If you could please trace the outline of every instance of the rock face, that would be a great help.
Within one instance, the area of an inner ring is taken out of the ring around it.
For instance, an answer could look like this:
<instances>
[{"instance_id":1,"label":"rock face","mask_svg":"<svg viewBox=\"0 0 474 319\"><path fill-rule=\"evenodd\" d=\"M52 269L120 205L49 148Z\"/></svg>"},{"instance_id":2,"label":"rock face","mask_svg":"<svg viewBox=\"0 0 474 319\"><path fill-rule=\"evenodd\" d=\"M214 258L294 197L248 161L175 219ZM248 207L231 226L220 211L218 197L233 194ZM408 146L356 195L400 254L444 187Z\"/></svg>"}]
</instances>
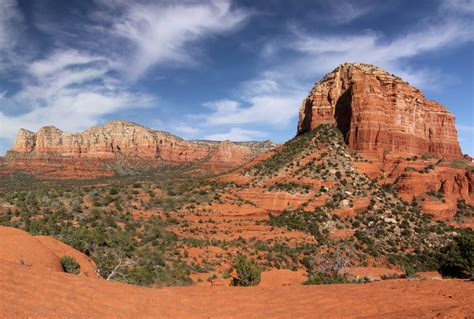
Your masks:
<instances>
[{"instance_id":1,"label":"rock face","mask_svg":"<svg viewBox=\"0 0 474 319\"><path fill-rule=\"evenodd\" d=\"M36 134L24 129L20 129L17 135L17 139L11 150L6 157L7 162L11 163L18 168L28 170L37 166L50 166L51 162L57 163L60 159L62 165L66 163L66 170L72 165L76 166L75 171L78 167L93 166L99 161L125 159L137 162L151 164L170 163L179 164L184 163L199 162L205 167L214 170L226 169L243 164L262 152L275 146L271 141L246 143L199 141L188 141L163 131L156 131L128 121L112 121L103 125L93 127L81 133L70 133L64 132L53 126L42 127ZM100 166L94 169L94 174L100 173Z\"/></svg>"},{"instance_id":2,"label":"rock face","mask_svg":"<svg viewBox=\"0 0 474 319\"><path fill-rule=\"evenodd\" d=\"M311 130L323 123L334 123L343 134L348 145L352 148L364 154L372 154L378 156L390 154L400 156L430 153L435 157L452 159L462 157L454 124L455 120L454 116L441 105L433 101L425 99L423 93L397 77L388 73L382 69L368 64L342 64L316 84L301 106L299 115L298 134Z\"/></svg>"}]
</instances>

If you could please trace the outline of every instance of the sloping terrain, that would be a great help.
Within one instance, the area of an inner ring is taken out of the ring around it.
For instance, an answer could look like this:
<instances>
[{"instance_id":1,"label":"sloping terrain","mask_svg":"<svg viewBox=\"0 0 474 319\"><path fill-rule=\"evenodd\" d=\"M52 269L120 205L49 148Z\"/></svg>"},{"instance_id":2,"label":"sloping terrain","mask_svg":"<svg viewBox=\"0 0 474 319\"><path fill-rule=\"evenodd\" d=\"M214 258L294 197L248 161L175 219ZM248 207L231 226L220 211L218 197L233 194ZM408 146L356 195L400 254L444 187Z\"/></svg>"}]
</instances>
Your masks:
<instances>
[{"instance_id":1,"label":"sloping terrain","mask_svg":"<svg viewBox=\"0 0 474 319\"><path fill-rule=\"evenodd\" d=\"M0 227L0 316L7 318L37 318L41 317L74 318L109 317L120 318L140 317L181 318L198 317L214 318L260 318L265 317L280 318L295 317L302 318L327 317L391 317L396 318L400 316L457 318L473 316L474 288L472 284L458 280L440 280L430 281L396 280L360 285L302 286L291 271L273 271L264 273L259 287L174 287L159 289L150 289L96 278L83 270L91 271L96 267L90 260L70 247L45 236L35 237L16 229ZM81 276L64 273L57 257L65 254L75 256L81 265ZM369 304L361 300L362 296L371 300Z\"/></svg>"},{"instance_id":2,"label":"sloping terrain","mask_svg":"<svg viewBox=\"0 0 474 319\"><path fill-rule=\"evenodd\" d=\"M53 238L46 236L33 236L26 232L15 228L0 226L0 261L8 262L28 267L30 269L39 273L46 272L64 272L63 266L61 265L60 258L64 256L73 256L80 266L80 271L79 275L88 277L97 278L95 263L89 258L80 252L69 246Z\"/></svg>"},{"instance_id":3,"label":"sloping terrain","mask_svg":"<svg viewBox=\"0 0 474 319\"><path fill-rule=\"evenodd\" d=\"M147 318L299 318L331 317L385 318L416 317L468 318L474 316L474 286L470 283L454 280L428 281L416 281L398 280L360 285L305 286L295 285L275 288L245 287L177 287L158 289L152 289L54 272L37 272L28 267L0 261L0 313L2 317L17 318L39 318L44 317L67 318L80 318L103 317L126 318L136 317Z\"/></svg>"}]
</instances>

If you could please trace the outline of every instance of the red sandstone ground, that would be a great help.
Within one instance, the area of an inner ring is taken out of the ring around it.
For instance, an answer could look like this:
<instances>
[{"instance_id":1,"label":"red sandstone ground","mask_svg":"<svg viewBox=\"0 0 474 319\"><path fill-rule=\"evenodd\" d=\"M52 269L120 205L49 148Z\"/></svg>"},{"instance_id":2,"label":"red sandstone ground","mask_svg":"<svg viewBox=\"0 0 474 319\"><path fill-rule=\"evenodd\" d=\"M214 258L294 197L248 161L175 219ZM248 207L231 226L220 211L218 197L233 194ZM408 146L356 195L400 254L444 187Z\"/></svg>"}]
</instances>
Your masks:
<instances>
[{"instance_id":1,"label":"red sandstone ground","mask_svg":"<svg viewBox=\"0 0 474 319\"><path fill-rule=\"evenodd\" d=\"M310 286L295 285L279 287L261 287L245 288L223 287L179 287L156 289L138 287L54 272L38 272L31 268L0 261L0 312L2 317L31 318L47 317L74 318L109 317L190 318L284 318L347 317L384 318L416 317L468 318L474 316L474 284L456 280L422 281L395 280L368 284L346 285Z\"/></svg>"},{"instance_id":2,"label":"red sandstone ground","mask_svg":"<svg viewBox=\"0 0 474 319\"><path fill-rule=\"evenodd\" d=\"M178 287L159 289L145 288L56 272L38 272L29 267L0 260L0 315L6 318L40 318L45 317L68 318L91 318L103 317L126 318L136 317L155 318L305 318L325 317L404 318L410 317L472 318L474 314L474 284L457 280L418 281L400 280L393 280L368 284L311 286L295 285L277 287L258 287L246 288L224 287Z\"/></svg>"},{"instance_id":3,"label":"red sandstone ground","mask_svg":"<svg viewBox=\"0 0 474 319\"><path fill-rule=\"evenodd\" d=\"M0 318L82 318L103 317L126 318L136 317L151 318L285 318L344 317L385 318L416 317L470 318L474 316L474 287L471 283L459 280L392 280L367 284L308 286L300 285L305 279L304 273L287 270L273 270L262 273L262 281L258 287L242 288L230 287L224 282L212 285L208 283L192 287L175 287L159 289L146 288L98 279L93 276L79 276L63 273L57 257L65 254L74 256L81 264L81 268L93 274L96 267L88 258L66 245L48 237L31 235L18 229L0 227ZM375 277L399 272L378 268L355 268L348 271L354 275ZM426 274L425 278L433 278L433 274Z\"/></svg>"}]
</instances>

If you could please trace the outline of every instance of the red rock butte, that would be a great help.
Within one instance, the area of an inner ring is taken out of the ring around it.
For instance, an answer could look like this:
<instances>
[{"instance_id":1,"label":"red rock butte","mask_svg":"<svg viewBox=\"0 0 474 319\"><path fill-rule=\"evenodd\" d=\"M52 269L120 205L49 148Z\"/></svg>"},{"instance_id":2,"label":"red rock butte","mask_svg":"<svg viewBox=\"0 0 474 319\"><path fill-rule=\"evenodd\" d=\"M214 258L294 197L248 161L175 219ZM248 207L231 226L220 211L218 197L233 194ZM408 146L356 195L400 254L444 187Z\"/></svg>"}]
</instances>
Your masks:
<instances>
[{"instance_id":1,"label":"red rock butte","mask_svg":"<svg viewBox=\"0 0 474 319\"><path fill-rule=\"evenodd\" d=\"M390 74L382 69L372 65L356 63L352 64L346 63L340 65L317 83L300 107L298 127L297 132L301 134L313 129L323 123L334 123L343 134L346 142L351 148L365 155L373 155L380 158L384 155L394 155L398 156L430 154L438 158L455 159L463 156L458 142L454 116L441 105L434 101L425 99L423 93L398 77Z\"/></svg>"}]
</instances>

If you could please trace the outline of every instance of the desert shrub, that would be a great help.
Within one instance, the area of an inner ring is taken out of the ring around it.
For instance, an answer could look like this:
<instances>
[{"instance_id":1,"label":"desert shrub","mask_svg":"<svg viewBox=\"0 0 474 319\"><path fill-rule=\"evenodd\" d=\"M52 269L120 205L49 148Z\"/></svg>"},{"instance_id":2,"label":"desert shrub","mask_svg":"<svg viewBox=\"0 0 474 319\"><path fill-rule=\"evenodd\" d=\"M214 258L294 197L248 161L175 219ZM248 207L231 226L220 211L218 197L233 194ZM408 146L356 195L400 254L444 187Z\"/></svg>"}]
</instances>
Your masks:
<instances>
[{"instance_id":1,"label":"desert shrub","mask_svg":"<svg viewBox=\"0 0 474 319\"><path fill-rule=\"evenodd\" d=\"M76 274L76 275L80 273L80 265L73 256L64 256L60 258L60 261L65 272L67 273Z\"/></svg>"},{"instance_id":2,"label":"desert shrub","mask_svg":"<svg viewBox=\"0 0 474 319\"><path fill-rule=\"evenodd\" d=\"M381 276L382 281L383 280L398 279L401 277L401 276L395 273L391 274L385 274Z\"/></svg>"},{"instance_id":3,"label":"desert shrub","mask_svg":"<svg viewBox=\"0 0 474 319\"><path fill-rule=\"evenodd\" d=\"M346 275L344 274L331 274L322 272L319 272L309 275L308 280L303 284L308 285L313 285L330 284L334 284L349 283L349 281Z\"/></svg>"},{"instance_id":4,"label":"desert shrub","mask_svg":"<svg viewBox=\"0 0 474 319\"><path fill-rule=\"evenodd\" d=\"M474 170L474 166L471 165L471 162L465 159L456 159L451 161L451 167L456 168L460 168L465 169L469 171L473 171Z\"/></svg>"},{"instance_id":5,"label":"desert shrub","mask_svg":"<svg viewBox=\"0 0 474 319\"><path fill-rule=\"evenodd\" d=\"M439 255L439 271L444 277L467 278L474 279L474 236L472 234L464 234L456 237L448 244L441 249Z\"/></svg>"},{"instance_id":6,"label":"desert shrub","mask_svg":"<svg viewBox=\"0 0 474 319\"><path fill-rule=\"evenodd\" d=\"M259 284L261 279L261 271L258 266L244 256L239 255L235 264L235 268L237 272L237 277L232 281L232 285L237 286L255 286Z\"/></svg>"}]
</instances>

